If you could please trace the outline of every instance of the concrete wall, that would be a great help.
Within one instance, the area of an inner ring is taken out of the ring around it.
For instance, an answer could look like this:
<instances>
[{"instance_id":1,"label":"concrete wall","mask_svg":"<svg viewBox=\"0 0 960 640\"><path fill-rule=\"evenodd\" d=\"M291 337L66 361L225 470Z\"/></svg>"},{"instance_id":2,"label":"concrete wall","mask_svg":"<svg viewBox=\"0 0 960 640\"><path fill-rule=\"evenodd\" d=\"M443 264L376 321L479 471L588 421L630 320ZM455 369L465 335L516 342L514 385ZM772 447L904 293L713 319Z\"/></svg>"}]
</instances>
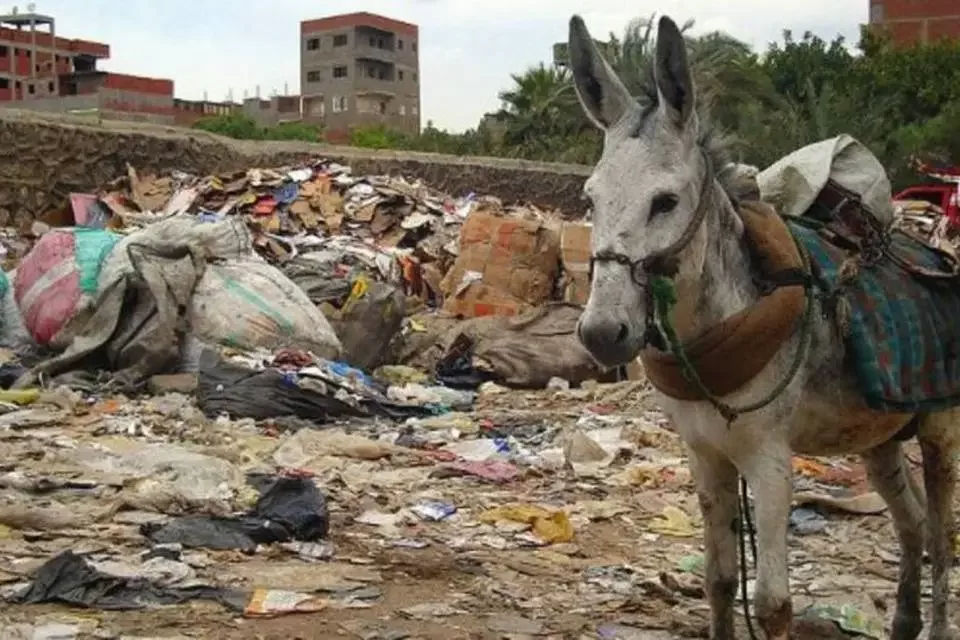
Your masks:
<instances>
[{"instance_id":1,"label":"concrete wall","mask_svg":"<svg viewBox=\"0 0 960 640\"><path fill-rule=\"evenodd\" d=\"M142 172L176 169L201 174L231 171L257 166L271 167L319 156L350 164L357 173L401 174L456 196L472 192L494 195L506 202L526 201L548 208L559 208L569 217L580 217L586 210L581 194L582 186L590 171L589 167L488 158L473 158L402 152L383 152L317 144L289 142L236 141L194 130L173 127L106 121L98 125L88 119L14 110L0 110L0 227L41 218L53 222L62 219L70 192L89 192L125 174L127 162Z\"/></svg>"}]
</instances>

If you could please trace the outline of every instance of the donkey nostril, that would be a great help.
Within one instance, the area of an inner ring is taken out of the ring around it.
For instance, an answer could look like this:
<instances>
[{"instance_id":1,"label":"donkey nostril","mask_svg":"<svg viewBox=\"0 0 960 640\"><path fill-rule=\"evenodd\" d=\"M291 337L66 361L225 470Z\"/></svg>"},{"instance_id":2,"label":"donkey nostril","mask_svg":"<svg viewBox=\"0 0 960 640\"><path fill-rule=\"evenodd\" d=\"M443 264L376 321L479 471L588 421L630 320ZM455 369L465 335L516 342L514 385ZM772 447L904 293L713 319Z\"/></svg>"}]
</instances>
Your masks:
<instances>
[{"instance_id":1,"label":"donkey nostril","mask_svg":"<svg viewBox=\"0 0 960 640\"><path fill-rule=\"evenodd\" d=\"M621 323L619 326L619 330L616 338L616 342L620 343L624 342L627 338L628 334L628 328L625 324Z\"/></svg>"}]
</instances>

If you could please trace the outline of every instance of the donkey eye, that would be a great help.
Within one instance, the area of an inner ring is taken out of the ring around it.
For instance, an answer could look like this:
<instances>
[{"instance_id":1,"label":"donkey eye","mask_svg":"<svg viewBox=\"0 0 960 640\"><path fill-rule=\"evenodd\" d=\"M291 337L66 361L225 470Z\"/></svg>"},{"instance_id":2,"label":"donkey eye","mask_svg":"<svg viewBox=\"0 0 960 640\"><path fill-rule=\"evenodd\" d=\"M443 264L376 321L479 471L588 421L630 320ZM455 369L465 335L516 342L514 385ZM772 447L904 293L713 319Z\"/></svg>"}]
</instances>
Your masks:
<instances>
[{"instance_id":1,"label":"donkey eye","mask_svg":"<svg viewBox=\"0 0 960 640\"><path fill-rule=\"evenodd\" d=\"M650 219L658 215L668 213L674 209L678 203L678 198L672 194L667 193L665 194L660 194L654 197L651 204L650 215Z\"/></svg>"}]
</instances>

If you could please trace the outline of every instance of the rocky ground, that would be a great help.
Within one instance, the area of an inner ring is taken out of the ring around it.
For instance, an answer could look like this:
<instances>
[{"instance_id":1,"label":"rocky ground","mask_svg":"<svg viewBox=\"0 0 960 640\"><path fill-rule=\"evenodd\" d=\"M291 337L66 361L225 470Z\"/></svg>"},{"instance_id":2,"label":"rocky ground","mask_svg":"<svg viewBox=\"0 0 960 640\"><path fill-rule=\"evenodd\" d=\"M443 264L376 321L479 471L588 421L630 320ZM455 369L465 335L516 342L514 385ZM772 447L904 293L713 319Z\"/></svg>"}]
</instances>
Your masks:
<instances>
[{"instance_id":1,"label":"rocky ground","mask_svg":"<svg viewBox=\"0 0 960 640\"><path fill-rule=\"evenodd\" d=\"M413 419L405 427L385 422L345 424L314 430L296 421L206 420L188 395L168 393L146 398L90 397L60 389L0 417L0 594L9 602L0 613L0 638L367 638L706 638L707 608L702 595L702 553L699 516L681 445L652 404L644 385L632 382L526 393L485 386L474 412ZM887 516L878 510L855 461L796 459L797 487L802 502L793 513L790 561L797 612L810 604L848 607L833 617L863 637L886 638L883 628L892 616L898 549ZM325 541L260 544L254 549L213 549L150 541L145 534L183 513L227 515L257 502L242 477L253 470L313 481L326 497L330 531ZM40 571L47 583L32 576L54 557L63 561L56 571ZM164 597L181 601L169 606L138 608ZM823 622L828 637L844 637L835 623ZM831 618L822 608L812 617Z\"/></svg>"}]
</instances>

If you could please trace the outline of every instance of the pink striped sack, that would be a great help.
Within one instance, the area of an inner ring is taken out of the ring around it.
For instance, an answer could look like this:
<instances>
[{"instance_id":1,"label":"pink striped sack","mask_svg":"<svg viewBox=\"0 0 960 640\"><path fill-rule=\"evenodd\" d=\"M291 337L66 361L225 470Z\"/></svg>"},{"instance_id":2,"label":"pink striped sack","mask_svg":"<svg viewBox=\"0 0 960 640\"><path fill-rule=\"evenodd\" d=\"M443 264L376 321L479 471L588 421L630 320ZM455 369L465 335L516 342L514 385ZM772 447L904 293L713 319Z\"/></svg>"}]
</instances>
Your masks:
<instances>
[{"instance_id":1,"label":"pink striped sack","mask_svg":"<svg viewBox=\"0 0 960 640\"><path fill-rule=\"evenodd\" d=\"M121 237L107 230L78 227L54 229L44 234L19 265L13 282L14 296L26 327L37 344L65 349L72 337L68 328L73 319L93 313L101 266Z\"/></svg>"}]
</instances>

